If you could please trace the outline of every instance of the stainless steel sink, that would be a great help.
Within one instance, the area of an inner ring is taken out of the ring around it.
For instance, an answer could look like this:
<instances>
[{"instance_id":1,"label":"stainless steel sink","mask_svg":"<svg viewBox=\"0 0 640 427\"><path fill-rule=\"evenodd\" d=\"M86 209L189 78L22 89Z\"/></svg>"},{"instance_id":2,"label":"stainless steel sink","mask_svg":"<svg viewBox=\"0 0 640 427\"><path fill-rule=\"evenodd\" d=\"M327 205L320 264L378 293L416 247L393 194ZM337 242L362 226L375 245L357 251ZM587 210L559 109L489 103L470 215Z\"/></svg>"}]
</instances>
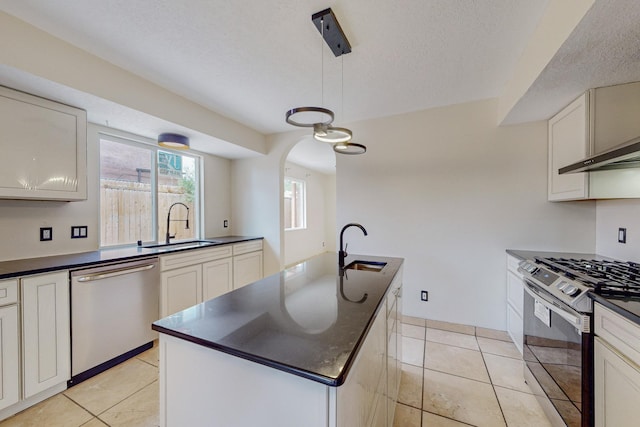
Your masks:
<instances>
[{"instance_id":1,"label":"stainless steel sink","mask_svg":"<svg viewBox=\"0 0 640 427\"><path fill-rule=\"evenodd\" d=\"M378 272L382 270L387 264L386 262L368 261L360 260L356 260L346 265L345 269L359 270L364 271Z\"/></svg>"},{"instance_id":2,"label":"stainless steel sink","mask_svg":"<svg viewBox=\"0 0 640 427\"><path fill-rule=\"evenodd\" d=\"M215 244L222 243L220 241L212 240L192 240L188 241L185 241L169 243L170 244L164 243L145 245L143 245L142 248L150 249L157 248L155 249L170 248L177 248L198 247L207 246Z\"/></svg>"}]
</instances>

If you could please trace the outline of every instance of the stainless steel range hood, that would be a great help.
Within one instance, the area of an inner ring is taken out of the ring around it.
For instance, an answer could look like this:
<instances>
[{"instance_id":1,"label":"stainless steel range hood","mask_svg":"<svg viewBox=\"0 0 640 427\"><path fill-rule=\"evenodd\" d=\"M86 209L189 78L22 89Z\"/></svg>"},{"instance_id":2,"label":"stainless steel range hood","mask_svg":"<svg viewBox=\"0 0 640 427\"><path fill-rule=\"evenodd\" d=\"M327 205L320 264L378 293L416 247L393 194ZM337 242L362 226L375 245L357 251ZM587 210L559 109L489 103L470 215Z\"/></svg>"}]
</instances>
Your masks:
<instances>
[{"instance_id":1,"label":"stainless steel range hood","mask_svg":"<svg viewBox=\"0 0 640 427\"><path fill-rule=\"evenodd\" d=\"M624 169L631 168L640 168L640 136L601 153L588 157L587 158L559 169L559 174L575 173L580 172L604 170Z\"/></svg>"}]
</instances>

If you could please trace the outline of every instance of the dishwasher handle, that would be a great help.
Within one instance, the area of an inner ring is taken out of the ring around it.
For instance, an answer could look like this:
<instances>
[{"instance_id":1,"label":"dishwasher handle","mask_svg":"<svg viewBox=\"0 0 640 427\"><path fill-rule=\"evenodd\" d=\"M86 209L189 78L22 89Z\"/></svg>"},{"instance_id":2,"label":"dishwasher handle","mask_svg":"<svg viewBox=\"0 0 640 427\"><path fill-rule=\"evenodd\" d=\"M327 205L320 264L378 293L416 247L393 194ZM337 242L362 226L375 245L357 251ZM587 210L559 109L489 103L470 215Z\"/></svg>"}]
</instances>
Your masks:
<instances>
[{"instance_id":1,"label":"dishwasher handle","mask_svg":"<svg viewBox=\"0 0 640 427\"><path fill-rule=\"evenodd\" d=\"M110 270L100 273L82 276L76 279L79 282L88 282L95 281L128 274L150 270L156 267L156 263L153 263L144 265Z\"/></svg>"}]
</instances>

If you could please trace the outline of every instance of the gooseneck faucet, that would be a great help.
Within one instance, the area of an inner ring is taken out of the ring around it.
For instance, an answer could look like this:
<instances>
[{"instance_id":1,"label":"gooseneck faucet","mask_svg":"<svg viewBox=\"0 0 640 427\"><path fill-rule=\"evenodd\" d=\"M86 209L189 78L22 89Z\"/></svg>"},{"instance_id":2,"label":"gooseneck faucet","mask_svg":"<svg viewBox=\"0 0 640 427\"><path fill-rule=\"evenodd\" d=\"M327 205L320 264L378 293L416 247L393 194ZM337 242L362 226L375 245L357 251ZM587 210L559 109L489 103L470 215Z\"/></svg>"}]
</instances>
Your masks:
<instances>
[{"instance_id":1,"label":"gooseneck faucet","mask_svg":"<svg viewBox=\"0 0 640 427\"><path fill-rule=\"evenodd\" d=\"M185 220L173 220L176 221L185 221L185 229L189 229L189 207L185 204L180 202L176 202L171 205L168 211L166 229L166 239L165 243L170 245L170 239L175 237L175 235L171 237L170 233L169 228L171 220L171 212L172 208L176 205L181 205L185 207L187 211L187 219Z\"/></svg>"},{"instance_id":2,"label":"gooseneck faucet","mask_svg":"<svg viewBox=\"0 0 640 427\"><path fill-rule=\"evenodd\" d=\"M361 229L365 236L369 235L368 234L365 228L361 224L355 223L347 223L342 229L340 233L340 239L339 262L339 266L341 269L344 268L344 261L346 256L348 256L346 250L346 246L343 246L343 235L346 229L350 227L357 227Z\"/></svg>"}]
</instances>

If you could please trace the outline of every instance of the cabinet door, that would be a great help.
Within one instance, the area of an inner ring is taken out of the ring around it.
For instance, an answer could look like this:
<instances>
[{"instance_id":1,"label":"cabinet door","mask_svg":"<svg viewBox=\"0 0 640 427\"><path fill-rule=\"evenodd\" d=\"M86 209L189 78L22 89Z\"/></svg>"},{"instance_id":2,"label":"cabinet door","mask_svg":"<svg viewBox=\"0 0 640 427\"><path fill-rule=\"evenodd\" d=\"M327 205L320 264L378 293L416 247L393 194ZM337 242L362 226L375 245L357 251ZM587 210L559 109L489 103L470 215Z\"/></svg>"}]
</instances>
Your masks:
<instances>
[{"instance_id":1,"label":"cabinet door","mask_svg":"<svg viewBox=\"0 0 640 427\"><path fill-rule=\"evenodd\" d=\"M19 365L20 367L19 352L18 323L18 310L16 305L0 308L0 410L18 402L19 400Z\"/></svg>"},{"instance_id":2,"label":"cabinet door","mask_svg":"<svg viewBox=\"0 0 640 427\"><path fill-rule=\"evenodd\" d=\"M586 93L548 121L548 201L573 200L588 198L588 174L582 173L559 175L558 169L587 157L589 153L589 126L588 93Z\"/></svg>"},{"instance_id":3,"label":"cabinet door","mask_svg":"<svg viewBox=\"0 0 640 427\"><path fill-rule=\"evenodd\" d=\"M232 258L225 258L227 259L218 260L205 263L202 265L203 271L203 301L209 300L232 290L233 270L233 262Z\"/></svg>"},{"instance_id":4,"label":"cabinet door","mask_svg":"<svg viewBox=\"0 0 640 427\"><path fill-rule=\"evenodd\" d=\"M263 251L258 251L232 257L233 258L233 285L234 289L241 287L256 281L262 279L263 275Z\"/></svg>"},{"instance_id":5,"label":"cabinet door","mask_svg":"<svg viewBox=\"0 0 640 427\"><path fill-rule=\"evenodd\" d=\"M616 427L637 426L640 418L640 375L640 367L620 355L597 336L594 349L595 369L595 427Z\"/></svg>"},{"instance_id":6,"label":"cabinet door","mask_svg":"<svg viewBox=\"0 0 640 427\"><path fill-rule=\"evenodd\" d=\"M21 282L22 290L23 365L23 384L24 398L28 398L51 387L67 381L70 377L70 357L69 286L68 271L57 273L23 278Z\"/></svg>"},{"instance_id":7,"label":"cabinet door","mask_svg":"<svg viewBox=\"0 0 640 427\"><path fill-rule=\"evenodd\" d=\"M509 303L507 306L507 331L516 346L522 355L523 353L523 319L520 314L516 312Z\"/></svg>"},{"instance_id":8,"label":"cabinet door","mask_svg":"<svg viewBox=\"0 0 640 427\"><path fill-rule=\"evenodd\" d=\"M195 305L202 301L202 265L196 265L165 271L161 273L161 317L167 316Z\"/></svg>"}]
</instances>

